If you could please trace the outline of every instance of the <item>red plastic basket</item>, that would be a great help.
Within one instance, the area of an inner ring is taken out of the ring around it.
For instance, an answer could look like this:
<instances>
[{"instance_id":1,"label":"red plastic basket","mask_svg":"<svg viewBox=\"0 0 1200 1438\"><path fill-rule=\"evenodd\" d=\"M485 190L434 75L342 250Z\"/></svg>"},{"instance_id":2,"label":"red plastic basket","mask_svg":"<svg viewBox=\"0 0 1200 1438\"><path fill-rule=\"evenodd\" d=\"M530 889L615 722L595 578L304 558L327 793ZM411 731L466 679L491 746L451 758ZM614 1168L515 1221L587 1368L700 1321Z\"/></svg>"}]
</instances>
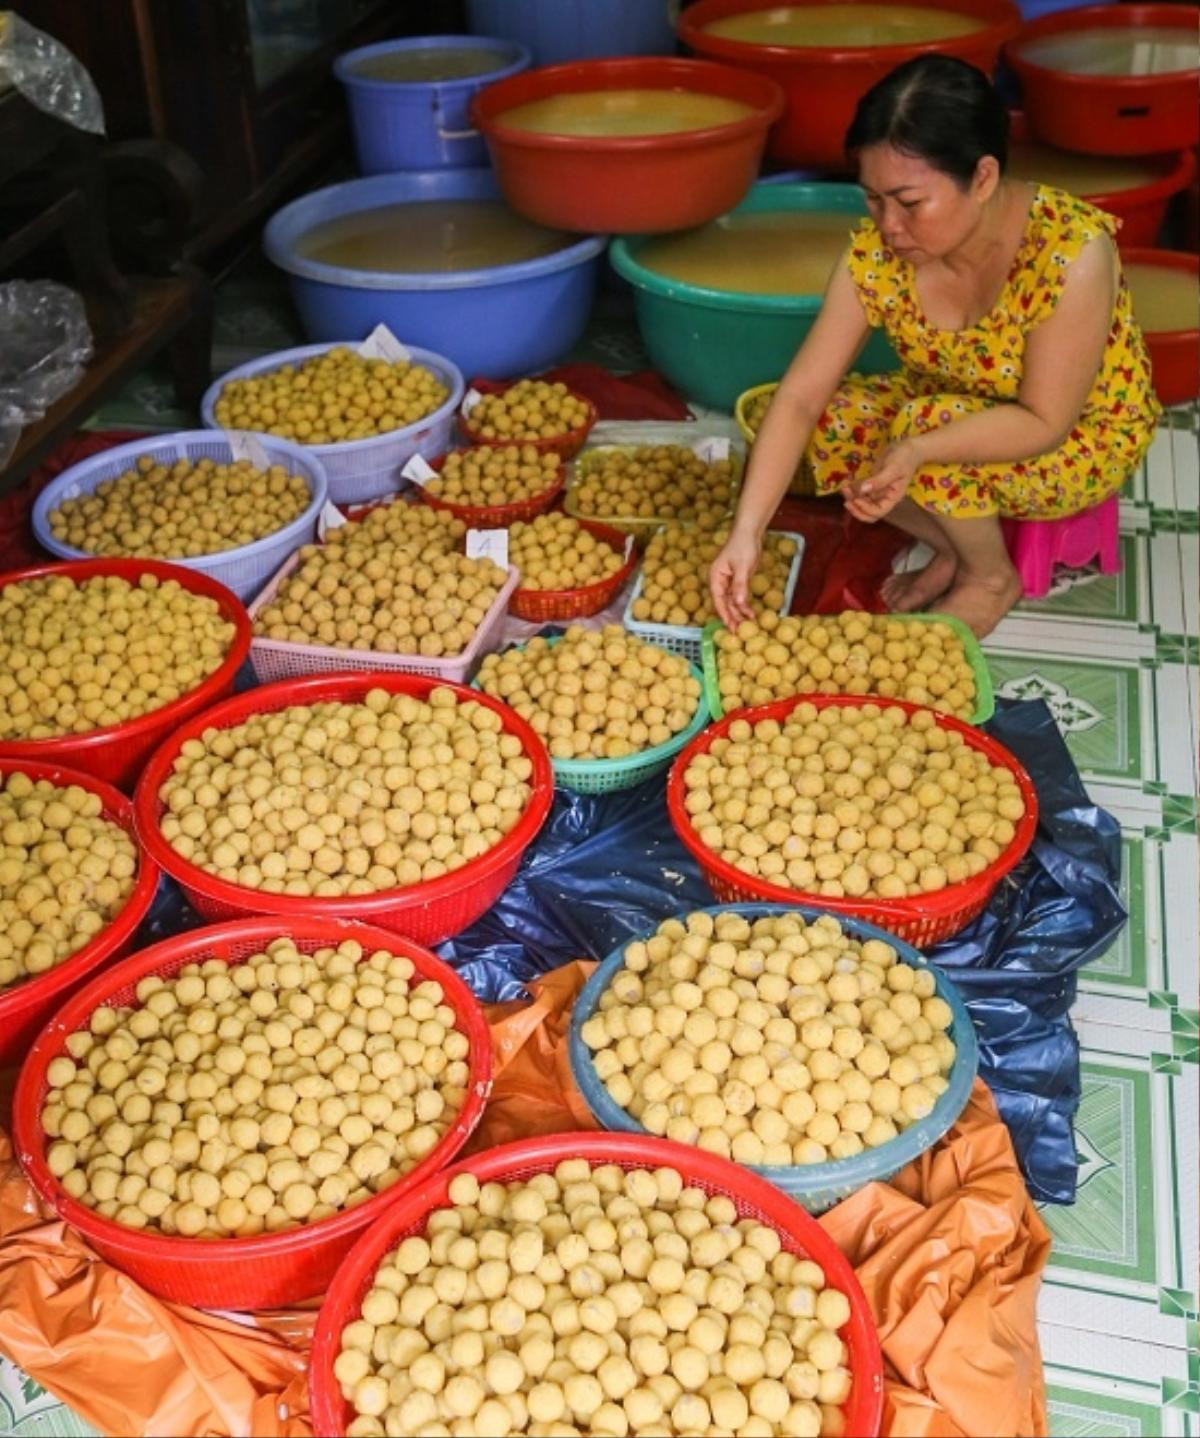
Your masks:
<instances>
[{"instance_id":1,"label":"red plastic basket","mask_svg":"<svg viewBox=\"0 0 1200 1438\"><path fill-rule=\"evenodd\" d=\"M1002 44L1020 30L1020 13L1008 0L936 0L939 8L979 18L983 25L979 30L939 40L903 44L864 46L787 46L752 43L710 33L706 26L729 15L771 9L771 0L702 0L681 10L676 29L687 50L770 79L782 87L786 102L783 116L768 135L767 156L782 165L799 165L838 172L847 170L844 139L859 99L872 86L900 64L924 53L943 53L959 58L992 75ZM823 0L791 0L791 4L820 4Z\"/></svg>"},{"instance_id":2,"label":"red plastic basket","mask_svg":"<svg viewBox=\"0 0 1200 1438\"><path fill-rule=\"evenodd\" d=\"M567 590L540 590L518 587L509 600L509 613L521 619L533 622L566 621L592 616L604 609L625 586L637 565L637 549L625 534L609 526L580 519L580 526L621 554L629 546L623 566L609 577L589 585Z\"/></svg>"},{"instance_id":3,"label":"red plastic basket","mask_svg":"<svg viewBox=\"0 0 1200 1438\"><path fill-rule=\"evenodd\" d=\"M423 503L433 508L447 511L471 528L506 528L514 522L529 520L551 509L565 487L566 477L565 461L560 459L554 481L548 489L527 499L498 505L480 506L455 503L437 497L423 487L417 487L417 497ZM431 461L431 468L440 473L450 453L468 453L470 448L495 447L491 442L481 440L475 445L456 449ZM508 444L519 445L527 442L512 440Z\"/></svg>"},{"instance_id":4,"label":"red plastic basket","mask_svg":"<svg viewBox=\"0 0 1200 1438\"><path fill-rule=\"evenodd\" d=\"M470 990L446 964L415 944L370 925L322 918L286 920L259 918L195 930L159 943L122 962L73 996L39 1035L21 1072L14 1098L14 1142L19 1159L36 1192L102 1256L150 1291L172 1301L203 1307L248 1310L293 1303L322 1292L357 1236L411 1188L417 1187L453 1159L479 1122L491 1084L492 1057L489 1032L481 1008ZM131 1229L107 1219L66 1194L46 1165L40 1113L48 1088L47 1065L66 1052L66 1037L86 1025L93 1011L101 1005L135 1003L135 985L149 974L172 975L187 964L215 960L234 966L279 937L290 937L304 953L354 938L368 954L382 948L412 961L417 975L439 982L469 1041L467 1098L452 1127L430 1153L396 1184L359 1205L303 1227L244 1238L196 1240Z\"/></svg>"},{"instance_id":5,"label":"red plastic basket","mask_svg":"<svg viewBox=\"0 0 1200 1438\"><path fill-rule=\"evenodd\" d=\"M134 799L135 818L143 844L164 870L180 883L190 904L208 920L266 914L291 918L362 919L431 947L466 928L499 897L517 870L523 852L540 830L553 799L553 774L547 749L529 725L504 703L473 689L421 675L381 672L316 675L263 686L231 699L182 725L154 754L141 777ZM454 872L401 889L335 897L304 897L271 893L225 882L179 856L163 836L158 822L165 808L158 797L184 742L211 729L229 728L256 714L331 700L356 701L373 688L424 698L433 688L449 688L463 701L479 702L499 714L504 731L517 735L533 765L530 802L515 827L490 850Z\"/></svg>"},{"instance_id":6,"label":"red plastic basket","mask_svg":"<svg viewBox=\"0 0 1200 1438\"><path fill-rule=\"evenodd\" d=\"M145 559L107 558L27 568L0 575L0 586L63 575L79 583L95 575L116 575L135 583L144 573L176 581L186 590L215 599L224 618L235 624L235 635L225 661L192 692L135 719L91 731L38 740L0 741L0 759L17 758L67 766L125 789L131 788L152 750L182 721L231 693L238 670L250 652L251 624L245 608L230 589L204 574L165 562Z\"/></svg>"},{"instance_id":7,"label":"red plastic basket","mask_svg":"<svg viewBox=\"0 0 1200 1438\"><path fill-rule=\"evenodd\" d=\"M1038 820L1038 798L1026 770L1009 751L981 731L950 716L931 710L938 727L959 733L968 747L982 752L993 763L1012 770L1026 806L1009 849L977 876L934 893L893 900L874 898L838 898L776 885L746 874L700 843L684 806L684 774L693 757L708 752L716 738L726 737L731 723L741 719L753 724L766 719L783 720L798 704L809 703L819 708L873 705L882 708L900 708L911 715L925 707L897 699L879 700L854 695L794 695L765 705L739 710L703 730L678 756L668 777L667 804L673 827L687 849L695 857L713 894L722 902L763 901L812 905L872 922L921 949L956 934L983 911L1000 881L1017 865L1032 843Z\"/></svg>"},{"instance_id":8,"label":"red plastic basket","mask_svg":"<svg viewBox=\"0 0 1200 1438\"><path fill-rule=\"evenodd\" d=\"M1005 47L1005 58L1021 83L1023 105L1033 132L1045 142L1082 153L1108 155L1153 154L1194 147L1200 139L1200 112L1196 104L1197 70L1138 76L1075 73L1049 68L1026 58L1023 49L1029 42L1050 35L1085 29L1130 29L1142 26L1178 27L1183 34L1195 35L1200 16L1200 7L1180 4L1098 4L1058 11L1031 22Z\"/></svg>"},{"instance_id":9,"label":"red plastic basket","mask_svg":"<svg viewBox=\"0 0 1200 1438\"><path fill-rule=\"evenodd\" d=\"M0 1068L19 1063L35 1036L65 998L76 990L99 966L123 957L154 899L160 871L137 840L132 803L109 784L81 772L53 764L0 758L0 784L11 773L23 773L35 780L46 780L63 787L74 784L101 796L103 817L120 825L137 843L138 868L134 884L123 907L100 933L63 962L47 972L0 993Z\"/></svg>"},{"instance_id":10,"label":"red plastic basket","mask_svg":"<svg viewBox=\"0 0 1200 1438\"><path fill-rule=\"evenodd\" d=\"M598 410L590 399L572 390L568 392L587 407L587 418L583 423L565 434L551 437L530 438L498 437L494 439L482 436L472 427L469 416L460 409L458 421L462 433L469 439L472 446L505 447L513 444L530 445L542 453L551 452L559 455L564 462L574 457L583 446L598 417ZM476 378L470 382L469 389L473 388L481 394L501 394L516 381L498 381Z\"/></svg>"},{"instance_id":11,"label":"red plastic basket","mask_svg":"<svg viewBox=\"0 0 1200 1438\"><path fill-rule=\"evenodd\" d=\"M1200 397L1200 330L1195 309L1180 318L1192 321L1189 327L1171 331L1143 331L1150 356L1154 388L1163 406L1179 405ZM1122 259L1125 264L1138 263L1187 272L1200 281L1200 257L1192 253L1148 248L1122 249Z\"/></svg>"},{"instance_id":12,"label":"red plastic basket","mask_svg":"<svg viewBox=\"0 0 1200 1438\"><path fill-rule=\"evenodd\" d=\"M663 1139L579 1131L507 1144L476 1155L410 1189L358 1242L330 1285L315 1331L309 1371L310 1405L315 1431L326 1436L343 1435L353 1415L332 1372L344 1326L358 1317L363 1299L383 1258L405 1237L423 1231L431 1211L447 1204L451 1181L458 1173L469 1172L481 1182L510 1182L553 1170L563 1159L582 1158L597 1164L616 1164L625 1169L671 1167L690 1184L732 1198L740 1217L754 1219L776 1230L786 1251L808 1257L822 1268L829 1284L847 1295L852 1314L840 1334L848 1349L853 1388L844 1409L844 1431L851 1438L874 1438L880 1431L883 1400L883 1369L881 1347L868 1303L848 1262L820 1225L780 1190L736 1164L712 1154Z\"/></svg>"}]
</instances>

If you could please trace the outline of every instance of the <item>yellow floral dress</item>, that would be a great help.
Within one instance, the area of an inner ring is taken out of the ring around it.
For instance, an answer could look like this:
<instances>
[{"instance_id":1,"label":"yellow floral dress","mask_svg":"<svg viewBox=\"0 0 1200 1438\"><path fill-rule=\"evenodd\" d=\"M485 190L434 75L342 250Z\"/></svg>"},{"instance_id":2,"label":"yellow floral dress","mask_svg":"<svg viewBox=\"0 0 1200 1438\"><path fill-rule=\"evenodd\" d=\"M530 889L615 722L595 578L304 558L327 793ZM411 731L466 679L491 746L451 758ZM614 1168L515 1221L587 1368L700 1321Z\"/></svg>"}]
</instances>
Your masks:
<instances>
[{"instance_id":1,"label":"yellow floral dress","mask_svg":"<svg viewBox=\"0 0 1200 1438\"><path fill-rule=\"evenodd\" d=\"M1017 399L1028 333L1052 314L1070 266L1087 243L1101 233L1115 234L1119 220L1061 191L1040 185L1033 199L1023 239L1004 288L994 308L974 326L956 331L939 329L925 321L916 292L913 267L887 249L872 221L863 221L852 234L848 260L850 273L871 325L885 331L903 366L898 372L876 376L849 375L838 390L814 432L805 456L819 494L837 490L846 480L866 473L887 443L953 423L957 418ZM1060 518L1100 503L1119 490L1148 449L1161 409L1152 387L1149 360L1122 275L1102 364L1081 414L1062 446L1053 452L1011 464L928 464L915 475L908 494L925 508L952 517Z\"/></svg>"}]
</instances>

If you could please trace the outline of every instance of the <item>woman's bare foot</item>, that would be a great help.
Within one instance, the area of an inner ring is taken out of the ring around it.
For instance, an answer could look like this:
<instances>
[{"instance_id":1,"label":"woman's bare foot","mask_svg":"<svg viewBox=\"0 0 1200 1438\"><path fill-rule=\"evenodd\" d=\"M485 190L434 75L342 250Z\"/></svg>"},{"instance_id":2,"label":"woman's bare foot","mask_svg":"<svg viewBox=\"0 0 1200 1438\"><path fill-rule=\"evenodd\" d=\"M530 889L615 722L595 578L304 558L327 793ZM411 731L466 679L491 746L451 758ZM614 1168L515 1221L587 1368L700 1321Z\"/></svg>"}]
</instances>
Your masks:
<instances>
[{"instance_id":1,"label":"woman's bare foot","mask_svg":"<svg viewBox=\"0 0 1200 1438\"><path fill-rule=\"evenodd\" d=\"M917 612L924 609L949 590L955 579L958 567L957 557L951 552L936 551L933 558L923 569L892 574L881 586L880 594L889 611L895 613Z\"/></svg>"},{"instance_id":2,"label":"woman's bare foot","mask_svg":"<svg viewBox=\"0 0 1200 1438\"><path fill-rule=\"evenodd\" d=\"M997 577L984 580L973 577L965 578L953 586L942 602L936 606L936 611L955 617L964 622L980 640L993 631L1023 594L1023 584L1014 569Z\"/></svg>"}]
</instances>

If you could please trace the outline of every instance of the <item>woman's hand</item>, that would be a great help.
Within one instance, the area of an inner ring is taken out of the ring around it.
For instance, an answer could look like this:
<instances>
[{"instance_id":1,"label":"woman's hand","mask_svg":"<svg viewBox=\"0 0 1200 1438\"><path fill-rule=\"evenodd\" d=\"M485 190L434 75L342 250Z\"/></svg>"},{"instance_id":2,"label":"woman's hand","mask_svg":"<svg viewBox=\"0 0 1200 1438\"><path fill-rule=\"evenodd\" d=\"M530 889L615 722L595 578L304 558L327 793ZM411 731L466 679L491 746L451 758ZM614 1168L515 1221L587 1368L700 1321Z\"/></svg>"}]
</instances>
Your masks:
<instances>
[{"instance_id":1,"label":"woman's hand","mask_svg":"<svg viewBox=\"0 0 1200 1438\"><path fill-rule=\"evenodd\" d=\"M920 460L914 441L905 440L889 445L880 456L870 474L862 480L848 482L842 489L848 511L857 519L866 523L873 523L883 518L900 503L905 496L918 467Z\"/></svg>"},{"instance_id":2,"label":"woman's hand","mask_svg":"<svg viewBox=\"0 0 1200 1438\"><path fill-rule=\"evenodd\" d=\"M754 617L749 596L749 583L758 565L761 554L761 540L753 534L735 529L710 566L709 583L715 607L720 618L729 628Z\"/></svg>"}]
</instances>

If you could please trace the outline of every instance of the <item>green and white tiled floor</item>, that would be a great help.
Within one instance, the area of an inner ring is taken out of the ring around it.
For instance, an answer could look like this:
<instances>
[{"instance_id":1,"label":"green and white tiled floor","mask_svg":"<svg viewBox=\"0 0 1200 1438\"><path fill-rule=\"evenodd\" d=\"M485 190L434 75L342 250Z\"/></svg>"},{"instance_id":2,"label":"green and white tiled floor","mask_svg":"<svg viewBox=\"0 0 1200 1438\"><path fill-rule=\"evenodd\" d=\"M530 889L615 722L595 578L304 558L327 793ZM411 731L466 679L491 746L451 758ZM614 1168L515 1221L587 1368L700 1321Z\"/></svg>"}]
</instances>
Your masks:
<instances>
[{"instance_id":1,"label":"green and white tiled floor","mask_svg":"<svg viewBox=\"0 0 1200 1438\"><path fill-rule=\"evenodd\" d=\"M1075 1206L1043 1210L1055 1241L1040 1308L1041 1334L1050 1392L1051 1430L1055 1435L1195 1435L1200 1432L1200 1359L1197 1355L1197 1009L1198 960L1196 779L1198 502L1200 483L1195 414L1174 414L1122 505L1123 571L1114 577L1070 578L1043 601L1022 604L985 645L999 693L1046 697L1095 800L1117 816L1124 830L1125 894L1131 920L1118 945L1083 972L1074 1017L1083 1050L1083 1098L1076 1126L1081 1178Z\"/></svg>"},{"instance_id":2,"label":"green and white tiled floor","mask_svg":"<svg viewBox=\"0 0 1200 1438\"><path fill-rule=\"evenodd\" d=\"M1118 576L1061 575L1050 597L1020 605L985 646L998 688L1005 695L1046 697L1095 800L1117 816L1123 828L1128 929L1113 949L1083 972L1074 1016L1083 1052L1083 1098L1076 1126L1081 1178L1075 1206L1043 1210L1055 1241L1040 1308L1040 1330L1049 1386L1051 1431L1057 1438L1200 1437L1200 1327L1197 1314L1197 1171L1200 942L1197 900L1197 735L1200 728L1200 622L1197 611L1197 569L1200 561L1198 415L1173 413L1122 504L1123 568ZM264 351L302 342L285 299L251 279L221 287L214 362L217 373ZM88 1434L91 1430L0 1356L0 1433L32 1438ZM167 383L149 374L138 379L99 419L106 426L191 427L195 418L175 411ZM647 363L628 325L601 322L578 357L620 369Z\"/></svg>"}]
</instances>

